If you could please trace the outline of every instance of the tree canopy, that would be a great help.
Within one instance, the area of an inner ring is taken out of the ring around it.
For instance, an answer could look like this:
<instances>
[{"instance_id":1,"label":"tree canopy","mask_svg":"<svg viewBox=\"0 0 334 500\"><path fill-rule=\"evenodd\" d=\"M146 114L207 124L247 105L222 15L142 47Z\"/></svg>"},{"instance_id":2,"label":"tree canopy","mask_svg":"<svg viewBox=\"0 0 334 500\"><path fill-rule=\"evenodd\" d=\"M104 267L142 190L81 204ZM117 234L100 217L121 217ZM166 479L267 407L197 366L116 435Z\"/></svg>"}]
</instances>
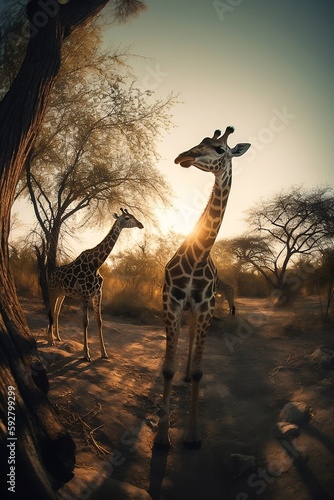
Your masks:
<instances>
[{"instance_id":1,"label":"tree canopy","mask_svg":"<svg viewBox=\"0 0 334 500\"><path fill-rule=\"evenodd\" d=\"M169 190L165 181L155 166L157 160L156 145L160 132L170 125L169 110L173 102L171 95L164 101L156 100L137 89L126 64L126 53L104 51L100 53L97 48L101 43L97 29L89 27L82 32L73 35L66 48L63 65L53 91L42 128L28 162L27 177L21 181L21 189L27 187L42 230L46 234L57 217L64 223L80 210L81 224L86 224L94 213L94 226L96 221L103 222L109 212L120 204L148 212L151 202L159 200L166 201Z\"/></svg>"},{"instance_id":2,"label":"tree canopy","mask_svg":"<svg viewBox=\"0 0 334 500\"><path fill-rule=\"evenodd\" d=\"M274 195L271 199L257 203L247 214L246 220L250 228L249 233L233 240L232 244L236 256L245 265L251 266L264 276L271 286L283 290L288 266L298 256L315 256L332 243L334 234L334 198L331 187L320 187L308 190L298 186Z\"/></svg>"},{"instance_id":3,"label":"tree canopy","mask_svg":"<svg viewBox=\"0 0 334 500\"><path fill-rule=\"evenodd\" d=\"M47 108L43 125L26 164L25 175L19 184L18 197L29 195L36 215L37 224L33 234L41 235L35 242L40 273L40 280L45 304L48 304L46 272L50 273L56 266L56 259L64 252L59 242L68 234L76 236L81 228L90 224L96 227L110 220L110 213L121 206L139 210L148 218L152 215L152 206L157 202L166 203L169 192L167 184L155 165L158 159L156 144L161 132L170 126L169 110L175 100L172 95L163 100L156 99L148 92L138 89L130 68L127 63L128 53L126 49L102 49L102 34L98 25L89 25L81 31L73 34L63 46L62 65Z\"/></svg>"}]
</instances>

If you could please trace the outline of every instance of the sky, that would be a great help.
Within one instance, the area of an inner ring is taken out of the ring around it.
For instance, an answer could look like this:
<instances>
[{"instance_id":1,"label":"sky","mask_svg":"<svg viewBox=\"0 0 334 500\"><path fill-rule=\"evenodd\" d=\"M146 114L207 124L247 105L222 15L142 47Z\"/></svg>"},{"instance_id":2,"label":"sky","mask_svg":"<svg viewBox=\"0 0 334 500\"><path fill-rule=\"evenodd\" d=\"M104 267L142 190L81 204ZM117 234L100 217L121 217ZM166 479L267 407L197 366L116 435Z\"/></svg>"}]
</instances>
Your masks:
<instances>
[{"instance_id":1,"label":"sky","mask_svg":"<svg viewBox=\"0 0 334 500\"><path fill-rule=\"evenodd\" d=\"M199 171L194 167L184 169L173 163L177 155L195 145L218 129L225 130L226 125L234 125L235 131L229 139L230 147L239 142L249 142L253 145L243 157L233 159L233 182L226 212L218 238L229 238L247 231L244 221L247 210L280 190L302 184L306 188L317 186L334 186L334 172L331 149L334 120L333 92L334 88L333 50L334 44L333 16L334 8L333 0L283 0L279 2L264 0L195 0L182 2L177 0L146 0L147 10L138 17L124 24L109 27L104 40L112 47L131 46L132 52L143 57L130 59L140 87L154 92L155 97L164 99L171 93L178 95L178 104L172 108L173 129L163 132L157 149L162 158L157 166L172 188L175 195L170 209L157 211L156 218L165 234L169 229L186 234L192 229L207 203L214 180L212 174ZM95 235L93 242L91 229L88 233L90 244L82 237L77 249L95 245L104 235Z\"/></svg>"},{"instance_id":2,"label":"sky","mask_svg":"<svg viewBox=\"0 0 334 500\"><path fill-rule=\"evenodd\" d=\"M129 23L109 28L106 38L112 45L132 45L133 52L148 59L134 59L132 63L140 85L162 98L173 92L178 95L178 103L172 110L174 127L163 135L158 147L161 158L158 167L174 190L175 198L171 209L157 214L164 232L170 229L185 233L189 232L201 214L209 197L214 179L212 174L199 171L194 167L183 169L173 161L177 155L195 145L218 128L224 130L227 125L234 125L235 132L229 139L230 147L239 142L249 142L253 145L245 155L234 160L232 189L219 238L232 237L248 229L243 221L247 209L278 191L302 184L305 188L334 185L334 172L331 149L334 120L333 92L334 88L333 50L334 44L333 16L334 4L329 0L319 2L308 0L283 0L279 2L260 0L195 0L184 2L177 0L147 0L147 11Z\"/></svg>"}]
</instances>

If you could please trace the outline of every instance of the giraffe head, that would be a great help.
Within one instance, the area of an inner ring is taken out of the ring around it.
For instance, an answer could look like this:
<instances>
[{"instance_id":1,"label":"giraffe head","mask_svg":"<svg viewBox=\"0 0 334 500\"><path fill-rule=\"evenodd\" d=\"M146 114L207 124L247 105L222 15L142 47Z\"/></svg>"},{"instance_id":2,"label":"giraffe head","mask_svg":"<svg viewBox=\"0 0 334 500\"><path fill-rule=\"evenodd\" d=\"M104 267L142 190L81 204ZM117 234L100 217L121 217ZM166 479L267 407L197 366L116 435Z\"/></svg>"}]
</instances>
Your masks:
<instances>
[{"instance_id":1,"label":"giraffe head","mask_svg":"<svg viewBox=\"0 0 334 500\"><path fill-rule=\"evenodd\" d=\"M231 149L227 144L227 139L230 134L234 132L234 127L228 126L222 136L220 130L216 130L211 138L207 137L203 139L200 143L189 150L182 153L174 160L176 164L179 164L186 169L192 165L204 171L208 171L219 174L226 169L227 165L231 163L232 157L243 155L251 145L248 143L240 143Z\"/></svg>"},{"instance_id":2,"label":"giraffe head","mask_svg":"<svg viewBox=\"0 0 334 500\"><path fill-rule=\"evenodd\" d=\"M132 228L136 227L141 229L144 227L142 223L135 218L134 215L130 214L127 209L120 208L121 212L121 214L114 213L114 217L120 228Z\"/></svg>"}]
</instances>

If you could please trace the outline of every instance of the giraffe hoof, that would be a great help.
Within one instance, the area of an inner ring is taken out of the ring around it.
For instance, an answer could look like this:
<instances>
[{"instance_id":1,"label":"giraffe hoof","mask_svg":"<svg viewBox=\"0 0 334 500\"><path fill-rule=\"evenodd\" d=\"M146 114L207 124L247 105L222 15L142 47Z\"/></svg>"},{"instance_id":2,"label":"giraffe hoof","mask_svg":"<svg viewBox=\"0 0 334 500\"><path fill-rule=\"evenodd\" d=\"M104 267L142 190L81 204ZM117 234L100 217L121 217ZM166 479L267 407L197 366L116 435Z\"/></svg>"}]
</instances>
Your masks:
<instances>
[{"instance_id":1,"label":"giraffe hoof","mask_svg":"<svg viewBox=\"0 0 334 500\"><path fill-rule=\"evenodd\" d=\"M88 362L92 362L92 360L90 356L84 356L84 358L83 359Z\"/></svg>"},{"instance_id":2,"label":"giraffe hoof","mask_svg":"<svg viewBox=\"0 0 334 500\"><path fill-rule=\"evenodd\" d=\"M194 382L199 382L201 379L203 374L202 370L196 370L196 371L192 373L191 377Z\"/></svg>"},{"instance_id":3,"label":"giraffe hoof","mask_svg":"<svg viewBox=\"0 0 334 500\"><path fill-rule=\"evenodd\" d=\"M185 449L190 450L196 450L201 448L201 440L195 441L188 441L184 440L184 445Z\"/></svg>"},{"instance_id":4,"label":"giraffe hoof","mask_svg":"<svg viewBox=\"0 0 334 500\"><path fill-rule=\"evenodd\" d=\"M171 380L172 379L174 375L174 371L168 370L169 369L164 369L163 371L163 375L164 379L169 380Z\"/></svg>"},{"instance_id":5,"label":"giraffe hoof","mask_svg":"<svg viewBox=\"0 0 334 500\"><path fill-rule=\"evenodd\" d=\"M103 359L109 359L109 358L108 354L105 354L101 356Z\"/></svg>"}]
</instances>

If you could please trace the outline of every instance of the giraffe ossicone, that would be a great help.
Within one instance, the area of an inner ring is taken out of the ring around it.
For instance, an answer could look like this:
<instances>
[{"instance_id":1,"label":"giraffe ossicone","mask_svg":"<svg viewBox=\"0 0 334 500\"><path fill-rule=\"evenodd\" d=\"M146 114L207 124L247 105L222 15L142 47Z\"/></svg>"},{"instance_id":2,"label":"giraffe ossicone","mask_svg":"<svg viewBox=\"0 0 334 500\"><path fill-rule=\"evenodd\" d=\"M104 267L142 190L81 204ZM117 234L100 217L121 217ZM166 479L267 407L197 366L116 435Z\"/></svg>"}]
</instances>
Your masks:
<instances>
[{"instance_id":1,"label":"giraffe ossicone","mask_svg":"<svg viewBox=\"0 0 334 500\"><path fill-rule=\"evenodd\" d=\"M143 224L125 209L121 208L121 214L114 213L115 221L111 229L103 240L92 249L85 250L72 262L66 265L56 267L49 277L49 297L50 301L49 310L49 315L48 338L49 345L54 345L54 335L59 342L60 340L58 320L62 304L66 296L80 298L82 303L84 338L84 357L87 361L91 361L88 343L88 304L91 299L95 317L98 328L102 358L108 358L103 338L102 327L101 305L103 278L100 273L99 269L108 257L121 233L124 228L144 228Z\"/></svg>"},{"instance_id":2,"label":"giraffe ossicone","mask_svg":"<svg viewBox=\"0 0 334 500\"><path fill-rule=\"evenodd\" d=\"M189 425L184 444L191 448L198 448L201 443L198 418L198 405L199 387L203 372L202 361L205 339L212 319L215 301L215 287L217 271L210 255L211 250L220 229L227 203L232 181L232 157L243 155L250 148L250 143L240 143L231 149L227 144L227 139L235 130L229 125L222 136L220 131L216 130L211 138L206 137L199 144L177 156L175 163L185 168L192 166L204 171L213 173L215 178L212 192L206 207L194 228L165 267L165 278L163 290L163 303L166 331L166 350L163 368L164 385L160 415L155 443L156 447L168 447L170 443L169 426L170 401L172 382L176 367L176 351L180 328L182 311L190 309L188 359L186 373L186 379L192 380L192 390Z\"/></svg>"}]
</instances>

